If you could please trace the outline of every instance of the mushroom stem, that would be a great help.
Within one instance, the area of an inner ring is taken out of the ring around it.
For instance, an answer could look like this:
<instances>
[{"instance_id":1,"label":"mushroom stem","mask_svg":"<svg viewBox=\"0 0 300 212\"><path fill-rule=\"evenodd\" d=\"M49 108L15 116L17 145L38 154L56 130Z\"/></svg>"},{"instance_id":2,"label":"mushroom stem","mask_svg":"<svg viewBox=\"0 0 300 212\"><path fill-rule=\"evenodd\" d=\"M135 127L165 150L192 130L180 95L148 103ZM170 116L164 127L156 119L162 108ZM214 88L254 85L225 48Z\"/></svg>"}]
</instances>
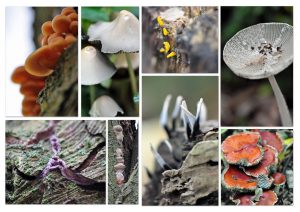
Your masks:
<instances>
[{"instance_id":1,"label":"mushroom stem","mask_svg":"<svg viewBox=\"0 0 300 212\"><path fill-rule=\"evenodd\" d=\"M90 99L91 105L93 105L93 104L96 99L96 85L90 85L89 87Z\"/></svg>"},{"instance_id":2,"label":"mushroom stem","mask_svg":"<svg viewBox=\"0 0 300 212\"><path fill-rule=\"evenodd\" d=\"M126 58L128 65L128 69L130 80L132 93L134 98L136 95L137 97L138 92L136 80L136 78L132 65L129 53L125 53Z\"/></svg>"},{"instance_id":3,"label":"mushroom stem","mask_svg":"<svg viewBox=\"0 0 300 212\"><path fill-rule=\"evenodd\" d=\"M277 103L281 119L283 127L284 126L292 126L292 122L291 118L286 102L282 93L280 89L274 76L273 74L272 76L268 77L270 83L274 93Z\"/></svg>"}]
</instances>

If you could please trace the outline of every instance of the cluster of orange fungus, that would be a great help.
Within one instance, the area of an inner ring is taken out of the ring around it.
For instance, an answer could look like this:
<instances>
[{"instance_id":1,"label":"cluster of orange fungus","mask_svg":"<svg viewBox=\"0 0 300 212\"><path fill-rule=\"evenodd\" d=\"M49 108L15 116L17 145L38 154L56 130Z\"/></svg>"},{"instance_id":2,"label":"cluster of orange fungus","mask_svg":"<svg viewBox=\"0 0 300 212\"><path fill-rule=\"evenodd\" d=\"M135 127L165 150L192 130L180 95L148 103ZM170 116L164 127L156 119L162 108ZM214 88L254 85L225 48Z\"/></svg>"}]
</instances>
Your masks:
<instances>
[{"instance_id":1,"label":"cluster of orange fungus","mask_svg":"<svg viewBox=\"0 0 300 212\"><path fill-rule=\"evenodd\" d=\"M62 10L60 14L54 17L52 21L48 21L43 24L41 28L42 37L41 42L41 47L28 56L25 62L25 66L21 66L15 69L12 76L12 80L13 82L21 85L20 91L24 96L22 104L22 112L24 116L39 116L41 109L39 103L37 102L37 98L40 92L44 87L46 77L52 74L59 58L65 50L67 48L72 44L77 41L78 27L78 16L75 10L71 7L67 7Z\"/></svg>"},{"instance_id":2,"label":"cluster of orange fungus","mask_svg":"<svg viewBox=\"0 0 300 212\"><path fill-rule=\"evenodd\" d=\"M40 111L40 107L39 103L36 102L39 92L44 88L45 84L45 77L40 77L34 76L30 74L25 70L24 66L21 66L16 68L14 72L13 71L12 80L13 82L21 85L20 90L20 91L24 96L24 98L22 104L22 112L24 116L35 116L39 115Z\"/></svg>"},{"instance_id":3,"label":"cluster of orange fungus","mask_svg":"<svg viewBox=\"0 0 300 212\"><path fill-rule=\"evenodd\" d=\"M247 191L254 191L257 187L257 180L254 178L245 174L243 171L234 166L229 165L224 171L223 173L223 177L222 182L225 187L230 190Z\"/></svg>"},{"instance_id":4,"label":"cluster of orange fungus","mask_svg":"<svg viewBox=\"0 0 300 212\"><path fill-rule=\"evenodd\" d=\"M223 143L222 144L222 150L225 160L230 164L237 164L245 166L252 166L260 162L261 158L262 160L263 152L262 148L259 144L260 140L260 136L258 133L254 133L248 132L250 133L241 133L237 134L227 137Z\"/></svg>"},{"instance_id":5,"label":"cluster of orange fungus","mask_svg":"<svg viewBox=\"0 0 300 212\"><path fill-rule=\"evenodd\" d=\"M25 67L26 71L33 75L38 76L49 76L53 71L60 56L64 50L77 40L78 28L78 16L75 10L71 7L67 7L62 10L60 14L54 17L52 21L48 21L43 24L41 28L42 36L41 44L42 46L26 58Z\"/></svg>"}]
</instances>

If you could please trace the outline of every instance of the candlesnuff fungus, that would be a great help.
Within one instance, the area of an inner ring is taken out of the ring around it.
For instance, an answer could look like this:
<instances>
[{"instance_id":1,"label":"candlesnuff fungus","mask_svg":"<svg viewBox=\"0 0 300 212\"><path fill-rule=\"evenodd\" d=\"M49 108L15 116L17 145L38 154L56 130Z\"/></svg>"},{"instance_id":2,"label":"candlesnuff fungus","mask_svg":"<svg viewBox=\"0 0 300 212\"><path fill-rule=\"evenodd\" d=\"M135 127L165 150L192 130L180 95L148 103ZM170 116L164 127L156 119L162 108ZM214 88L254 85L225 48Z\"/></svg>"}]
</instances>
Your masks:
<instances>
[{"instance_id":1,"label":"candlesnuff fungus","mask_svg":"<svg viewBox=\"0 0 300 212\"><path fill-rule=\"evenodd\" d=\"M230 190L233 191L245 192L246 191L254 191L257 187L257 180L253 177L247 175L241 170L235 166L232 165L228 165L224 170L222 174L222 183L225 188Z\"/></svg>"},{"instance_id":2,"label":"candlesnuff fungus","mask_svg":"<svg viewBox=\"0 0 300 212\"><path fill-rule=\"evenodd\" d=\"M292 126L292 122L287 105L274 76L289 66L293 60L293 27L285 23L261 23L256 25L251 26L240 31L229 40L226 44L223 51L223 59L230 69L238 76L249 79L259 79L268 78L276 98L281 119L283 126Z\"/></svg>"},{"instance_id":3,"label":"candlesnuff fungus","mask_svg":"<svg viewBox=\"0 0 300 212\"><path fill-rule=\"evenodd\" d=\"M259 143L260 143L260 135L257 133L246 132L248 133L240 133L233 135L227 137L222 144L222 152L224 156L224 159L230 164L237 164L245 166L251 166L255 165L259 163L263 157L263 150Z\"/></svg>"},{"instance_id":4,"label":"candlesnuff fungus","mask_svg":"<svg viewBox=\"0 0 300 212\"><path fill-rule=\"evenodd\" d=\"M119 14L116 19L111 22L101 22L101 21L91 25L88 29L89 41L97 41L97 40L101 41L102 46L101 51L104 53L132 52L139 52L139 43L140 39L139 34L139 21L133 14L126 10L122 10Z\"/></svg>"},{"instance_id":5,"label":"candlesnuff fungus","mask_svg":"<svg viewBox=\"0 0 300 212\"><path fill-rule=\"evenodd\" d=\"M263 148L264 152L263 157L259 164L255 165L256 166L246 167L244 168L244 172L248 175L252 176L257 177L260 175L269 175L269 174L272 169L272 167L276 166L278 161L278 154L277 150L270 146L264 146Z\"/></svg>"},{"instance_id":6,"label":"candlesnuff fungus","mask_svg":"<svg viewBox=\"0 0 300 212\"><path fill-rule=\"evenodd\" d=\"M76 11L72 8L68 7L63 9L60 15L56 16L52 21L45 22L41 27L41 31L43 36L41 42L42 46L28 56L24 64L26 65L16 68L12 76L12 81L21 85L20 92L25 95L22 105L22 114L25 116L36 116L40 114L40 106L37 100L38 95L45 85L45 81L46 77L53 73L57 62L64 50L73 43L76 42L77 30L77 16Z\"/></svg>"},{"instance_id":7,"label":"candlesnuff fungus","mask_svg":"<svg viewBox=\"0 0 300 212\"><path fill-rule=\"evenodd\" d=\"M110 97L105 95L103 95L96 99L92 106L90 112L89 110L89 114L93 117L113 117L118 115L118 113L119 113L123 114L124 112L122 108Z\"/></svg>"},{"instance_id":8,"label":"candlesnuff fungus","mask_svg":"<svg viewBox=\"0 0 300 212\"><path fill-rule=\"evenodd\" d=\"M104 56L99 53L97 49L92 46L87 46L81 50L81 84L86 85L91 85L98 84L110 78L116 73L116 69L104 58Z\"/></svg>"}]
</instances>

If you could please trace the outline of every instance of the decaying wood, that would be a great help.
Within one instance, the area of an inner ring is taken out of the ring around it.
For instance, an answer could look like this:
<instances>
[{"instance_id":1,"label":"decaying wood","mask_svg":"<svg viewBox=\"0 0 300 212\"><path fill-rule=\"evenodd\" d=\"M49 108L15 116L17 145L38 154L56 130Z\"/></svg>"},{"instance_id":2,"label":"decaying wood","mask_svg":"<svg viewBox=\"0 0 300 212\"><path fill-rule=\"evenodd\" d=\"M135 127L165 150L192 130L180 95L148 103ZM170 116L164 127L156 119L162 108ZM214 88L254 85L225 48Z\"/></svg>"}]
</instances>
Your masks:
<instances>
[{"instance_id":1,"label":"decaying wood","mask_svg":"<svg viewBox=\"0 0 300 212\"><path fill-rule=\"evenodd\" d=\"M80 204L105 204L105 192L101 192L88 189L69 180L58 171L51 171L48 175L43 178L32 181L28 181L19 176L13 167L16 166L19 170L28 175L35 175L43 169L52 155L51 145L49 139L41 140L35 144L27 145L28 141L36 135L39 131L48 127L48 121L8 121L6 127L6 204L61 204L65 203ZM55 128L55 132L59 140L61 146L61 150L57 156L65 161L68 168L73 170L83 176L98 182L105 181L105 145L101 145L105 142L105 122L101 121L60 121ZM87 129L93 129L93 133L97 136L92 135Z\"/></svg>"},{"instance_id":2,"label":"decaying wood","mask_svg":"<svg viewBox=\"0 0 300 212\"><path fill-rule=\"evenodd\" d=\"M125 121L110 121L108 125L108 189L108 204L138 204L139 191L138 174L138 131L135 127L135 121L123 120ZM119 146L116 136L113 130L113 126L117 125L122 126L124 136L122 145L124 156L123 154L125 167L124 174L125 179L123 185L117 186L114 166L117 163L116 158L116 150Z\"/></svg>"},{"instance_id":3,"label":"decaying wood","mask_svg":"<svg viewBox=\"0 0 300 212\"><path fill-rule=\"evenodd\" d=\"M78 46L77 42L65 50L65 51L60 58L53 74L47 78L45 88L40 92L38 101L41 105L41 116L77 116L78 112L78 74Z\"/></svg>"},{"instance_id":4,"label":"decaying wood","mask_svg":"<svg viewBox=\"0 0 300 212\"><path fill-rule=\"evenodd\" d=\"M210 165L209 161L210 162L218 163L218 140L211 141L205 141L197 143L189 153L187 157L180 168L176 170L177 169L168 170L163 173L162 183L162 187L161 191L163 195L161 202L161 204L172 205L180 204L187 205L192 205L196 204L197 200L210 194L218 190L218 165Z\"/></svg>"},{"instance_id":5,"label":"decaying wood","mask_svg":"<svg viewBox=\"0 0 300 212\"><path fill-rule=\"evenodd\" d=\"M217 7L179 7L184 13L184 15L175 21L168 21L164 20L164 26L169 32L169 36L163 36L161 27L158 26L156 18L170 7L143 7L143 72L153 72L166 73L164 72L177 73L206 72L218 72L218 14ZM165 54L160 53L160 49L163 45L163 41L168 41L177 53L176 57L174 57L167 59Z\"/></svg>"}]
</instances>

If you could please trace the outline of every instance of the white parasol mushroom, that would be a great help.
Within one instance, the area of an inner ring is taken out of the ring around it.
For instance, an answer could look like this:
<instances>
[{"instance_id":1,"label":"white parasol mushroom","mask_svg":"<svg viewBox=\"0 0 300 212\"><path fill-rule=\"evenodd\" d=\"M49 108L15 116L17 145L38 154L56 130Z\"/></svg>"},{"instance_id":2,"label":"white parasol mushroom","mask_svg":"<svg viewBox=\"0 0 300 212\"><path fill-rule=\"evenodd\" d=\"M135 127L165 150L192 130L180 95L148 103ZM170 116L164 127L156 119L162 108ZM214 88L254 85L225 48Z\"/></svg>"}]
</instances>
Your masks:
<instances>
[{"instance_id":1,"label":"white parasol mushroom","mask_svg":"<svg viewBox=\"0 0 300 212\"><path fill-rule=\"evenodd\" d=\"M81 50L81 84L86 85L93 85L98 84L110 78L116 73L116 69L106 61L106 60L95 48L91 46L87 46Z\"/></svg>"},{"instance_id":2,"label":"white parasol mushroom","mask_svg":"<svg viewBox=\"0 0 300 212\"><path fill-rule=\"evenodd\" d=\"M256 25L251 26L240 31L231 38L226 44L223 51L223 58L228 67L238 76L249 79L259 79L268 78L273 90L278 106L283 126L292 126L292 122L286 102L274 76L289 66L293 61L293 27L285 23L261 23Z\"/></svg>"}]
</instances>

